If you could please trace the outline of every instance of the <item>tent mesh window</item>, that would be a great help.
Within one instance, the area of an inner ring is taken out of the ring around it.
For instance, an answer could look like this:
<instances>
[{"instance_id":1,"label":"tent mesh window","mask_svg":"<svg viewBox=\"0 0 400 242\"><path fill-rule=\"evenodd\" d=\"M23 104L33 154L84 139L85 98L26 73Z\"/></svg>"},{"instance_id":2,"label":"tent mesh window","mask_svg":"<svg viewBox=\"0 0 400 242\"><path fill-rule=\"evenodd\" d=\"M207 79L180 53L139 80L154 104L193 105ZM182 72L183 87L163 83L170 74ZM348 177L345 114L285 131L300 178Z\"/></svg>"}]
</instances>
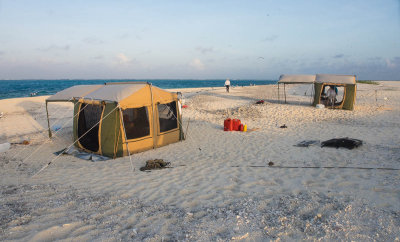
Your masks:
<instances>
[{"instance_id":1,"label":"tent mesh window","mask_svg":"<svg viewBox=\"0 0 400 242\"><path fill-rule=\"evenodd\" d=\"M103 110L103 106L99 105L86 104L82 104L80 110L81 110L79 115L78 124L78 135L80 144L86 149L95 152L99 151L99 126Z\"/></svg>"},{"instance_id":2,"label":"tent mesh window","mask_svg":"<svg viewBox=\"0 0 400 242\"><path fill-rule=\"evenodd\" d=\"M342 105L344 98L345 93L344 86L338 85L324 85L322 89L321 100L320 98L320 103L324 104L327 106L338 106ZM331 87L329 86L333 86L336 94L334 100L329 100L329 99L326 93L327 93L327 90Z\"/></svg>"},{"instance_id":3,"label":"tent mesh window","mask_svg":"<svg viewBox=\"0 0 400 242\"><path fill-rule=\"evenodd\" d=\"M175 129L178 127L177 119L176 102L174 101L166 104L159 104L157 105L158 109L159 119L160 129L160 133Z\"/></svg>"},{"instance_id":4,"label":"tent mesh window","mask_svg":"<svg viewBox=\"0 0 400 242\"><path fill-rule=\"evenodd\" d=\"M150 129L148 115L148 111L146 107L142 107L140 108L130 108L123 110L123 119L126 133L127 139L134 139L144 137L150 135Z\"/></svg>"}]
</instances>

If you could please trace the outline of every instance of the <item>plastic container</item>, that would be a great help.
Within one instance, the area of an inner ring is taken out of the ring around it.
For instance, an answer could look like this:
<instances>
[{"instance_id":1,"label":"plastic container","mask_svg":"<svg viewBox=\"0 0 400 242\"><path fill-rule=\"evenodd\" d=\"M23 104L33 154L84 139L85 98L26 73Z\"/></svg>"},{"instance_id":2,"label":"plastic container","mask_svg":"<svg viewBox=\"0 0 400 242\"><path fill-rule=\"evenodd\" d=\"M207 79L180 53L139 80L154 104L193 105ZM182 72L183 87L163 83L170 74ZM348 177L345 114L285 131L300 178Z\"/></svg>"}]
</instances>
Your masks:
<instances>
[{"instance_id":1,"label":"plastic container","mask_svg":"<svg viewBox=\"0 0 400 242\"><path fill-rule=\"evenodd\" d=\"M233 130L235 131L239 131L239 127L241 123L242 122L238 119L233 119Z\"/></svg>"},{"instance_id":2,"label":"plastic container","mask_svg":"<svg viewBox=\"0 0 400 242\"><path fill-rule=\"evenodd\" d=\"M239 126L239 131L243 131L244 130L244 126L245 125L241 124Z\"/></svg>"},{"instance_id":3,"label":"plastic container","mask_svg":"<svg viewBox=\"0 0 400 242\"><path fill-rule=\"evenodd\" d=\"M233 129L233 120L229 118L227 119L225 119L224 122L224 131L232 131Z\"/></svg>"},{"instance_id":4,"label":"plastic container","mask_svg":"<svg viewBox=\"0 0 400 242\"><path fill-rule=\"evenodd\" d=\"M243 132L247 132L247 125L244 125L243 128Z\"/></svg>"}]
</instances>

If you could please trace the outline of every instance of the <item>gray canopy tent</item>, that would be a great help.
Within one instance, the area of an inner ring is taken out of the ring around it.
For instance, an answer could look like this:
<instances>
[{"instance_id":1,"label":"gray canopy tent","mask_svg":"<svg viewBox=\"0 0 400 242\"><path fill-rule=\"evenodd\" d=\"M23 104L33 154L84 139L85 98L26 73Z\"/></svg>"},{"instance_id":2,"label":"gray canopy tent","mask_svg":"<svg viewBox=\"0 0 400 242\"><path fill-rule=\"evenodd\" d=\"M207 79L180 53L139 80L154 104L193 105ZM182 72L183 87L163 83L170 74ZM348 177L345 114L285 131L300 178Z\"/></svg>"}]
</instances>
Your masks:
<instances>
[{"instance_id":1,"label":"gray canopy tent","mask_svg":"<svg viewBox=\"0 0 400 242\"><path fill-rule=\"evenodd\" d=\"M286 100L286 87L285 89L286 84L314 84L316 77L316 75L294 75L282 74L279 79L278 84L278 101L280 101L280 84L283 84L284 86L284 93L285 103L287 103Z\"/></svg>"}]
</instances>

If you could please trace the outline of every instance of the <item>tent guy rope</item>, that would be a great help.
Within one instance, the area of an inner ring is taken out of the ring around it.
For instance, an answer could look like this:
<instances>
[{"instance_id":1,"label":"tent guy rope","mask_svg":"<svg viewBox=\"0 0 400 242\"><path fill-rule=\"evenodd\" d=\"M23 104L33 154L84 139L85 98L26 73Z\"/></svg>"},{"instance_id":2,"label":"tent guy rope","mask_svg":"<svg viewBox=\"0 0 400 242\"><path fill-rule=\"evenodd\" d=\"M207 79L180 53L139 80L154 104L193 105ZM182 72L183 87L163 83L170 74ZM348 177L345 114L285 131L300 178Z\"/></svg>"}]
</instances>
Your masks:
<instances>
[{"instance_id":1,"label":"tent guy rope","mask_svg":"<svg viewBox=\"0 0 400 242\"><path fill-rule=\"evenodd\" d=\"M66 148L67 151L70 148L77 142L94 128L103 120L107 117L114 111L118 108L120 107L118 106L117 106L105 116L101 119L94 125L89 129L81 136L79 138ZM35 177L37 175L45 169L52 163L62 155L63 154L62 152L54 158L44 166L37 172L36 172L31 178Z\"/></svg>"},{"instance_id":2,"label":"tent guy rope","mask_svg":"<svg viewBox=\"0 0 400 242\"><path fill-rule=\"evenodd\" d=\"M36 149L25 158L21 161L24 162L30 157L34 154L40 149L42 148L42 146L50 141L51 140L46 138L48 137L45 135L46 140ZM26 145L21 151L16 153L10 160L16 159L15 158L15 157L23 152L27 147ZM53 126L57 124L58 124L59 121L67 116L67 114L64 115L64 116L57 119ZM57 131L54 133L56 134L64 127L66 126L62 125L62 127ZM39 132L41 134L48 130L43 130ZM54 116L59 112L62 110L58 109ZM65 124L66 124L70 121L68 120ZM74 106L75 108L75 105Z\"/></svg>"},{"instance_id":3,"label":"tent guy rope","mask_svg":"<svg viewBox=\"0 0 400 242\"><path fill-rule=\"evenodd\" d=\"M389 168L381 167L383 168L377 167L358 167L348 166L350 167L342 166L295 166L279 166L271 165L273 166L265 165L255 165L241 166L237 165L239 166L229 166L232 167L242 167L261 168L266 168L295 169L345 169L364 170L383 170L400 171L400 168Z\"/></svg>"},{"instance_id":4,"label":"tent guy rope","mask_svg":"<svg viewBox=\"0 0 400 242\"><path fill-rule=\"evenodd\" d=\"M23 163L29 158L41 149L43 146L51 141L51 137L44 142L36 149L31 153L24 159L22 160L22 164ZM69 119L65 122L63 124L60 129L55 132L53 136L56 137L57 134L72 120L79 114L79 112L75 115L70 119ZM80 110L80 111L84 110L85 107ZM21 153L23 151L22 149ZM74 106L75 107L76 103ZM61 119L60 117L59 120ZM53 125L54 127L54 124Z\"/></svg>"}]
</instances>

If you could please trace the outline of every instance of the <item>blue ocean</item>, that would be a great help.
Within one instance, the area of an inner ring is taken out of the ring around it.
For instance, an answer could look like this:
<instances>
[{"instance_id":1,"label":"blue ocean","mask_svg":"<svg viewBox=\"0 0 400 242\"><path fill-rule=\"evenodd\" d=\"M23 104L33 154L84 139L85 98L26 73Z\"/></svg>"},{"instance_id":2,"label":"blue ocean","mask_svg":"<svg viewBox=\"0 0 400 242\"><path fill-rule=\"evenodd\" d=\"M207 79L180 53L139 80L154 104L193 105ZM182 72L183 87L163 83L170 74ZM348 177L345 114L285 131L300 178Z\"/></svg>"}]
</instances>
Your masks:
<instances>
[{"instance_id":1,"label":"blue ocean","mask_svg":"<svg viewBox=\"0 0 400 242\"><path fill-rule=\"evenodd\" d=\"M72 86L77 85L99 84L103 84L107 82L149 82L156 86L164 89L181 88L215 87L223 87L225 80L102 80L97 80L0 80L0 99L4 99L21 97L38 96L51 95L57 92ZM231 86L265 85L276 84L277 80L231 80Z\"/></svg>"}]
</instances>

